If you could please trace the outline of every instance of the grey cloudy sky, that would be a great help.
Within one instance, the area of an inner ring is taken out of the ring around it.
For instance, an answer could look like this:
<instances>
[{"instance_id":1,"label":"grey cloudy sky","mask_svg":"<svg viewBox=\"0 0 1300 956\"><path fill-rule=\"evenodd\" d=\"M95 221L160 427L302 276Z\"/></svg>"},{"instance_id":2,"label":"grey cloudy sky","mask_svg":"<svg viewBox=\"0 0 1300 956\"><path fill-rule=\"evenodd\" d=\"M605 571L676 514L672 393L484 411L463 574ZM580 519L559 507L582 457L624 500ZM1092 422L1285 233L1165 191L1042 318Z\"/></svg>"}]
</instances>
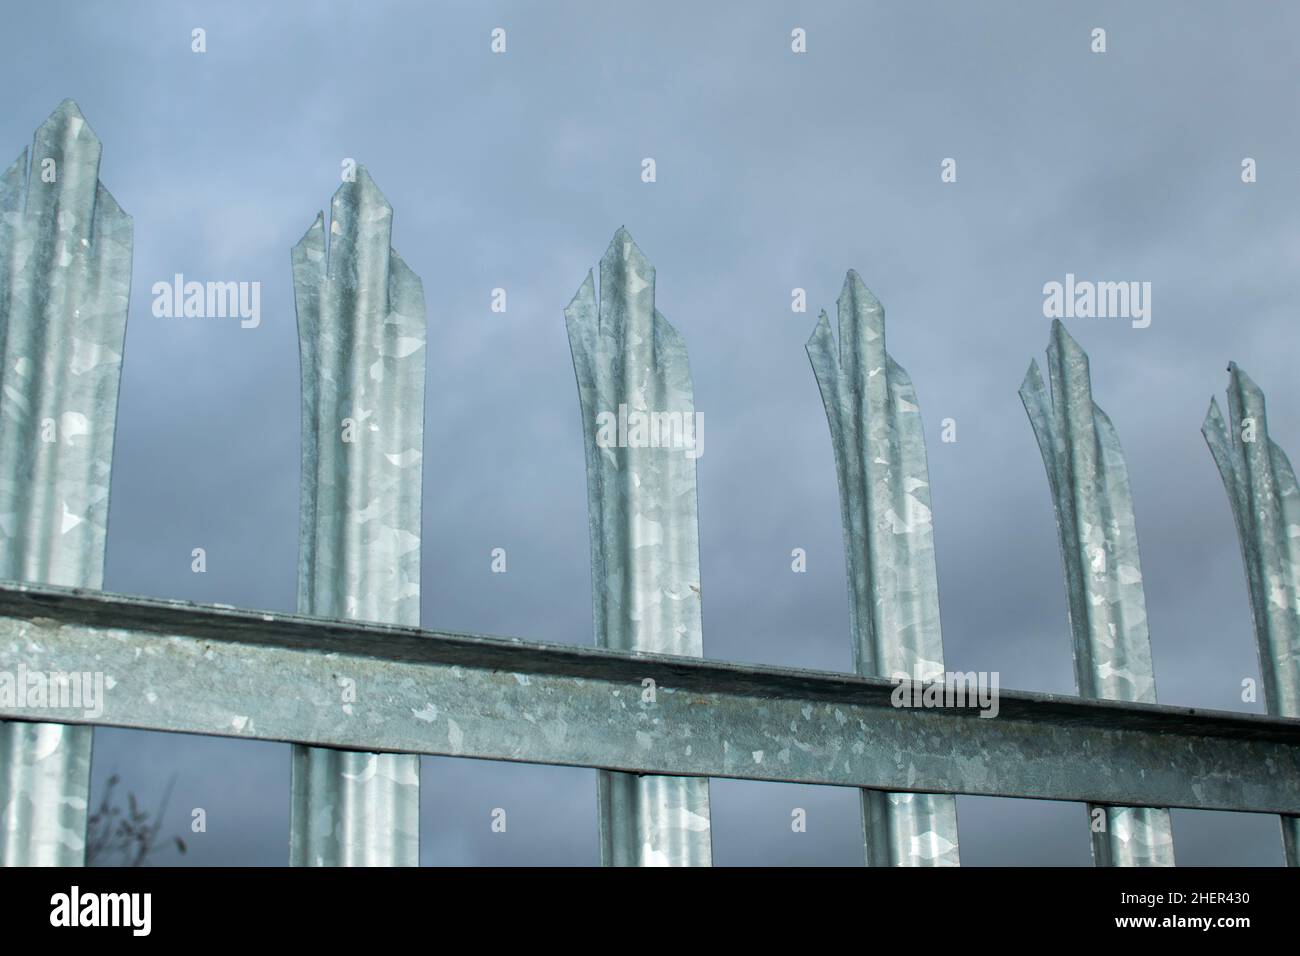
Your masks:
<instances>
[{"instance_id":1,"label":"grey cloudy sky","mask_svg":"<svg viewBox=\"0 0 1300 956\"><path fill-rule=\"evenodd\" d=\"M100 177L135 222L134 278L118 422L106 589L284 611L294 609L298 512L298 357L288 252L335 190L344 156L364 162L394 207L394 246L425 283L429 325L422 594L424 626L589 644L592 639L585 477L574 378L561 310L622 224L657 267L657 305L686 339L707 433L699 474L705 654L714 658L844 670L851 667L837 488L828 430L803 343L853 267L886 305L891 353L912 374L926 419L947 664L955 670L999 670L1004 688L1074 692L1057 535L1041 459L1016 392L1028 362L1047 346L1042 284L1065 277L1152 282L1152 325L1140 330L1117 318L1066 322L1092 359L1094 394L1119 429L1131 472L1161 702L1262 712L1240 700L1240 682L1258 669L1238 548L1225 495L1198 426L1232 358L1268 392L1271 436L1300 455L1300 382L1294 374L1299 270L1299 6L1282 3L560 3L53 2L8 5L0 41L0 147L15 157L62 98L73 97L105 144ZM289 747L110 730L96 732L95 791L115 771L148 803L177 775L167 830L186 836L192 864L281 864L287 860ZM427 758L423 761L422 862L592 864L598 860L594 771ZM723 864L852 864L862 860L857 794L853 790L713 781L714 859ZM1088 864L1086 813L1077 805L960 797L961 856L966 864ZM1271 816L1174 812L1178 862L1280 864L1278 824ZM260 281L263 323L153 317L149 287L179 272L191 279ZM491 548L508 549L509 573L490 574ZM508 54L489 53L490 30L508 30ZM810 312L791 313L791 288L807 288ZM188 832L192 807L207 810L207 834ZM791 833L791 808L808 809L808 833ZM1107 29L1108 53L1090 53L1089 31ZM508 833L489 831L492 808L508 809ZM191 28L207 29L207 54L190 53ZM488 310L495 286L508 288L508 313ZM942 158L958 160L957 183L939 183ZM190 573L193 547L207 548L208 573ZM789 52L794 26L807 30L808 53ZM808 573L790 573L794 546L808 551ZM1240 161L1256 158L1259 182L1241 183ZM957 419L958 442L938 442L945 417ZM656 158L658 182L640 182L645 156Z\"/></svg>"}]
</instances>

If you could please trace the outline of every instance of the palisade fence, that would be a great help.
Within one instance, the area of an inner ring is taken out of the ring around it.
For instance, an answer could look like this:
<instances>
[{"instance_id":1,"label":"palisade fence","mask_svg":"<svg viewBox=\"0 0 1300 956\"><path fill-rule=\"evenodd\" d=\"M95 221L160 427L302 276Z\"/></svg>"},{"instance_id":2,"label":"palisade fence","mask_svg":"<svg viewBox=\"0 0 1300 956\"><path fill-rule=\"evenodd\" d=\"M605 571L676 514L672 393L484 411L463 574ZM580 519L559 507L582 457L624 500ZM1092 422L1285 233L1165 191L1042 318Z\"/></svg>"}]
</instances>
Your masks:
<instances>
[{"instance_id":1,"label":"palisade fence","mask_svg":"<svg viewBox=\"0 0 1300 956\"><path fill-rule=\"evenodd\" d=\"M907 672L930 692L946 687L922 418L910 377L885 349L884 309L852 271L838 302L838 342L824 313L806 346L827 411L841 500L855 675L703 661L695 460L680 449L600 442L595 419L622 407L691 421L695 403L685 344L654 305L655 271L623 229L565 311L585 435L596 649L418 630L425 323L422 283L390 246L392 209L362 168L292 250L302 369L302 471L298 616L101 593L112 447L131 270L132 223L98 181L100 144L72 101L64 101L0 181L0 579L0 769L0 863L81 864L88 802L91 724L292 742L291 861L294 865L417 864L420 754L449 755L597 768L602 859L608 865L710 864L709 776L857 787L861 790L866 861L873 865L956 865L959 856L955 793L1085 802L1098 865L1172 865L1170 806L1282 814L1287 863L1300 866L1300 496L1287 456L1268 437L1262 392L1232 365L1227 419L1212 402L1203 430L1228 492L1244 558L1269 716L1157 706L1129 480L1115 429L1091 396L1087 357L1057 322L1048 347L1049 390L1033 363L1020 391L1045 462L1063 558L1079 698L1003 690L992 720L971 699L938 709L895 707L893 675ZM104 673L109 690L95 719L16 692L15 674L46 674L62 693L82 673ZM350 681L365 691L346 704L339 686Z\"/></svg>"}]
</instances>

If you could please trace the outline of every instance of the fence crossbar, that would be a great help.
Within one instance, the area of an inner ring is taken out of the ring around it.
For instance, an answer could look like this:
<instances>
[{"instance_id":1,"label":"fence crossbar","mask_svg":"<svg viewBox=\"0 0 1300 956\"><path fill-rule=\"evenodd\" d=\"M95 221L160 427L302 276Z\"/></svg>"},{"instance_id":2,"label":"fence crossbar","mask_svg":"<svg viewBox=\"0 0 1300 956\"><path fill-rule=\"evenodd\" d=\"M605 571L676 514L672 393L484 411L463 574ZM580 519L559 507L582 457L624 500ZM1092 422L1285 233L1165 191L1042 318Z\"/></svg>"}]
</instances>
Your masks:
<instances>
[{"instance_id":1,"label":"fence crossbar","mask_svg":"<svg viewBox=\"0 0 1300 956\"><path fill-rule=\"evenodd\" d=\"M994 796L1291 814L1300 814L1300 720L1002 690L997 717L981 717L975 707L896 708L891 681L850 675L427 631L33 585L0 583L0 672L99 672L106 677L102 712L59 711L58 721L299 743L337 748L469 757L626 771ZM51 716L0 694L0 719L50 720ZM337 679L356 679L359 697L347 714L339 703ZM656 681L656 701L645 704L640 690L646 677Z\"/></svg>"}]
</instances>

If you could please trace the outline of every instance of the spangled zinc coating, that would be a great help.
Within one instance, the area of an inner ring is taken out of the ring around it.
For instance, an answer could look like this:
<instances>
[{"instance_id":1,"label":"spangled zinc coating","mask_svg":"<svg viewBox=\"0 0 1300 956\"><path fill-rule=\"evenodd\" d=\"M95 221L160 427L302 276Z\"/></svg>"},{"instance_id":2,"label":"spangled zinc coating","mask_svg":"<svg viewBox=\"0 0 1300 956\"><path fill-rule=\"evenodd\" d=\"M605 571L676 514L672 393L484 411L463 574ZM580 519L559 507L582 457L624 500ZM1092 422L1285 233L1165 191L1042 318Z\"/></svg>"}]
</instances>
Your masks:
<instances>
[{"instance_id":1,"label":"spangled zinc coating","mask_svg":"<svg viewBox=\"0 0 1300 956\"><path fill-rule=\"evenodd\" d=\"M1112 423L1092 398L1088 357L1057 320L1053 322L1047 355L1051 391L1050 398L1036 363L1032 359L1020 393L1042 453L1056 514L1065 576L1077 687L1083 697L1156 703L1155 683L1131 492L1124 456ZM1088 807L1095 864L1114 866L1173 866L1174 854L1170 815L1164 808ZM1092 826L1096 809L1103 811L1105 829Z\"/></svg>"},{"instance_id":2,"label":"spangled zinc coating","mask_svg":"<svg viewBox=\"0 0 1300 956\"><path fill-rule=\"evenodd\" d=\"M591 272L565 311L579 393L586 455L592 554L593 612L597 644L607 648L695 656L703 655L695 461L681 447L601 447L597 439L597 415L618 416L620 404L637 413L677 413L694 421L693 389L686 349L678 333L655 308L655 270L624 229L618 230L601 261L599 304ZM707 778L656 777L601 771L598 784L602 861L607 865L709 865L712 857ZM656 722L655 702L632 684L618 702L629 721Z\"/></svg>"},{"instance_id":3,"label":"spangled zinc coating","mask_svg":"<svg viewBox=\"0 0 1300 956\"><path fill-rule=\"evenodd\" d=\"M1231 425L1224 421L1216 400L1211 400L1202 431L1220 472L1234 516L1245 567L1266 703L1270 715L1300 717L1300 489L1286 453L1269 437L1264 394L1242 369L1230 362L1228 400ZM1300 866L1300 817L1281 817L1286 859L1289 866Z\"/></svg>"},{"instance_id":4,"label":"spangled zinc coating","mask_svg":"<svg viewBox=\"0 0 1300 956\"><path fill-rule=\"evenodd\" d=\"M118 682L97 718L77 711L69 719L87 723L248 739L290 741L324 747L460 756L676 776L715 776L808 784L1300 815L1300 719L1000 690L998 718L986 719L980 706L911 709L895 707L893 683L881 678L409 628L0 582L0 670L17 665L86 670L96 665ZM647 677L660 686L658 723L635 723L610 704ZM340 711L334 679L341 659L372 692L357 700L364 721ZM0 715L25 720L29 712L0 696Z\"/></svg>"},{"instance_id":5,"label":"spangled zinc coating","mask_svg":"<svg viewBox=\"0 0 1300 956\"><path fill-rule=\"evenodd\" d=\"M839 348L823 311L806 348L821 390L831 432L839 482L855 667L864 676L919 675L924 681L939 679L944 669L927 461L917 398L909 376L886 351L884 308L851 269L838 300ZM867 862L874 866L928 866L960 864L955 799L947 795L898 793L863 790L862 803Z\"/></svg>"},{"instance_id":6,"label":"spangled zinc coating","mask_svg":"<svg viewBox=\"0 0 1300 956\"><path fill-rule=\"evenodd\" d=\"M0 468L0 578L92 588L102 587L116 411L130 288L133 224L98 179L102 145L74 102L66 99L38 129L30 156L26 149L0 179ZM84 861L92 734L90 727L35 723L0 723L0 865L78 865Z\"/></svg>"},{"instance_id":7,"label":"spangled zinc coating","mask_svg":"<svg viewBox=\"0 0 1300 956\"><path fill-rule=\"evenodd\" d=\"M299 611L324 617L419 625L421 497L426 325L422 282L391 248L392 209L364 168L357 167L355 181L343 183L332 199L327 245L324 216L319 214L292 254L299 330L302 383L302 458ZM419 758L412 755L381 754L294 747L292 782L291 862L295 865L419 865ZM340 712L350 715L346 667L340 663Z\"/></svg>"}]
</instances>

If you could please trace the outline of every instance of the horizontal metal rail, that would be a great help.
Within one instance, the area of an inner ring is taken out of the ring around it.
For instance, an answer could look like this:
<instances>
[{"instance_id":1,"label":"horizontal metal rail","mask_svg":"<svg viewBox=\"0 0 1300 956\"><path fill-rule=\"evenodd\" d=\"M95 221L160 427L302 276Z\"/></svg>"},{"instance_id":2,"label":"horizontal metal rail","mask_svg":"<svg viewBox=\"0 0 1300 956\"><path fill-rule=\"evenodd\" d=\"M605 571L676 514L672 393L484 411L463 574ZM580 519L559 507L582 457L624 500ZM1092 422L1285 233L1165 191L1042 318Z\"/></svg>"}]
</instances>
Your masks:
<instances>
[{"instance_id":1,"label":"horizontal metal rail","mask_svg":"<svg viewBox=\"0 0 1300 956\"><path fill-rule=\"evenodd\" d=\"M651 773L1117 804L1300 814L1300 720L1007 691L1000 693L997 717L981 717L975 708L898 708L890 681L839 674L433 632L20 584L0 584L0 719L42 720L301 743L335 748L457 756ZM20 672L103 674L102 711L33 709L4 691Z\"/></svg>"}]
</instances>

